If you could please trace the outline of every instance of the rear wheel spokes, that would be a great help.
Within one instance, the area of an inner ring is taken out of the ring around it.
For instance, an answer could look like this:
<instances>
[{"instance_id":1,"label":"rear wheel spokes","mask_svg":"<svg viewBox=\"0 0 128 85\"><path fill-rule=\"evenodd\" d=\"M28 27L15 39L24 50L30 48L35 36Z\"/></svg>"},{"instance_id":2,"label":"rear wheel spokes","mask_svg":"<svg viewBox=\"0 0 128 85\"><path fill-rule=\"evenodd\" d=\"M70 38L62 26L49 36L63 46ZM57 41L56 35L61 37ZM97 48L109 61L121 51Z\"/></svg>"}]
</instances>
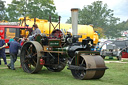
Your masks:
<instances>
[{"instance_id":1,"label":"rear wheel spokes","mask_svg":"<svg viewBox=\"0 0 128 85\"><path fill-rule=\"evenodd\" d=\"M26 48L27 56L29 53L27 49Z\"/></svg>"},{"instance_id":2,"label":"rear wheel spokes","mask_svg":"<svg viewBox=\"0 0 128 85\"><path fill-rule=\"evenodd\" d=\"M33 45L31 43L28 48L28 53L31 54L32 54L33 50Z\"/></svg>"},{"instance_id":3,"label":"rear wheel spokes","mask_svg":"<svg viewBox=\"0 0 128 85\"><path fill-rule=\"evenodd\" d=\"M32 59L35 65L37 64L35 60L33 59Z\"/></svg>"},{"instance_id":4,"label":"rear wheel spokes","mask_svg":"<svg viewBox=\"0 0 128 85\"><path fill-rule=\"evenodd\" d=\"M38 54L36 53L35 53L31 56L36 56Z\"/></svg>"},{"instance_id":5,"label":"rear wheel spokes","mask_svg":"<svg viewBox=\"0 0 128 85\"><path fill-rule=\"evenodd\" d=\"M28 49L26 49L26 54L25 58L24 63L26 63L27 68L30 70L34 70L36 66L37 62L36 63L37 59L37 54L33 45L32 44L28 46Z\"/></svg>"},{"instance_id":6,"label":"rear wheel spokes","mask_svg":"<svg viewBox=\"0 0 128 85\"><path fill-rule=\"evenodd\" d=\"M29 62L26 62L26 65L29 70L33 71L35 69L36 63L37 62L34 63L32 59L28 59L30 60L26 60Z\"/></svg>"},{"instance_id":7,"label":"rear wheel spokes","mask_svg":"<svg viewBox=\"0 0 128 85\"><path fill-rule=\"evenodd\" d=\"M27 59L22 62L25 63L29 61L28 59Z\"/></svg>"}]
</instances>

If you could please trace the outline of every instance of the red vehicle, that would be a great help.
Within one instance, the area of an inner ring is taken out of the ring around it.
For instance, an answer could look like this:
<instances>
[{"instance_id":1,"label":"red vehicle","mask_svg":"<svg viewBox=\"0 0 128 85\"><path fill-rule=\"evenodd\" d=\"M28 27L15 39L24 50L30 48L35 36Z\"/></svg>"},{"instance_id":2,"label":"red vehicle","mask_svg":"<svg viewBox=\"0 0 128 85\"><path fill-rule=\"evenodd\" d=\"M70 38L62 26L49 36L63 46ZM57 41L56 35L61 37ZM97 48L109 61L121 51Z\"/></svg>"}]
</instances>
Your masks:
<instances>
[{"instance_id":1,"label":"red vehicle","mask_svg":"<svg viewBox=\"0 0 128 85\"><path fill-rule=\"evenodd\" d=\"M8 43L10 38L19 37L19 38L26 37L28 36L30 31L31 31L31 28L27 26L21 26L16 22L11 22L3 23L4 22L0 23L0 35L3 37L1 38L5 40L5 43ZM7 49L6 52L7 53L8 53ZM6 48L8 48L7 46Z\"/></svg>"}]
</instances>

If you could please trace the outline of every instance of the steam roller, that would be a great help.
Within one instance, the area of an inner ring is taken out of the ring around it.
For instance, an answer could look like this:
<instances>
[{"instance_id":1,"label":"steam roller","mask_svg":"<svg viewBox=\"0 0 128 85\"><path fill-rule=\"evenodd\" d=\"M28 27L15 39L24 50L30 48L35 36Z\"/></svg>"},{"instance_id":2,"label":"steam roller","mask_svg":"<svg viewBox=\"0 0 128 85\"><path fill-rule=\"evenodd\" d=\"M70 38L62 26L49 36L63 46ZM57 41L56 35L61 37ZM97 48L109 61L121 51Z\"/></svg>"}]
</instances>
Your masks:
<instances>
[{"instance_id":1,"label":"steam roller","mask_svg":"<svg viewBox=\"0 0 128 85\"><path fill-rule=\"evenodd\" d=\"M66 65L68 65L68 69L71 70L72 75L77 79L83 80L92 79L97 79L102 78L107 68L105 65L104 61L100 55L100 52L98 52L91 49L94 49L94 39L93 39L90 37L89 36L84 39L82 39L81 43L78 39L83 37L81 35L77 35L77 33L73 33L67 32L67 34L63 33L63 31L59 29L54 29L51 33L49 27L49 36L47 36L44 34L37 34L33 36L33 41L29 41L23 44L21 51L20 60L23 70L28 73L36 73L40 71L41 71L43 66L47 68L49 71L56 72L60 72L64 69ZM78 10L79 9L73 9L72 11L74 12ZM76 28L72 30L75 31L77 32ZM73 22L78 20L72 20ZM74 28L78 26L76 26L71 27Z\"/></svg>"},{"instance_id":2,"label":"steam roller","mask_svg":"<svg viewBox=\"0 0 128 85\"><path fill-rule=\"evenodd\" d=\"M56 29L51 33L52 37L50 38L48 37L43 35L39 35L39 34L35 36L35 40L33 41L29 41L24 44L21 50L21 56L20 58L22 67L25 72L30 73L36 73L42 70L43 65L44 66L50 71L55 72L59 72L63 70L67 64L68 66L68 69L71 70L72 75L77 79L82 79L80 80L87 79L98 79L102 77L104 75L105 71L107 68L105 65L104 61L100 55L99 55L100 53L96 51L91 51L91 50L93 47L93 40L88 37L87 39L83 39L81 43L77 40L82 36L76 35L71 36L70 34L65 35L64 36L62 31L58 29ZM60 35L61 33L61 36L57 36ZM68 62L68 64L66 63Z\"/></svg>"}]
</instances>

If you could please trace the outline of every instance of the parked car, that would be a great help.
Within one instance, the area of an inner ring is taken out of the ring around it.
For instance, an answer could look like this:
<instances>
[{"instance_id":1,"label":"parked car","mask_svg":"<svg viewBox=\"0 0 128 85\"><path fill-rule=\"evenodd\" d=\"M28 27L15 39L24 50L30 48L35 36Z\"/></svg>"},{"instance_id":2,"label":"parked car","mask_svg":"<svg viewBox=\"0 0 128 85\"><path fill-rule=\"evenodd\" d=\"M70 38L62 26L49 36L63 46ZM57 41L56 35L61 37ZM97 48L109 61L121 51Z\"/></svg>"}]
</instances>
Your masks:
<instances>
[{"instance_id":1,"label":"parked car","mask_svg":"<svg viewBox=\"0 0 128 85\"><path fill-rule=\"evenodd\" d=\"M104 58L107 56L112 56L112 57L116 56L118 60L121 60L122 52L127 51L128 44L128 40L121 40L123 41L119 40L115 40L115 41L108 42L110 43L108 45L105 41L104 43L106 43L106 49L102 49L103 45L101 48L100 55Z\"/></svg>"}]
</instances>

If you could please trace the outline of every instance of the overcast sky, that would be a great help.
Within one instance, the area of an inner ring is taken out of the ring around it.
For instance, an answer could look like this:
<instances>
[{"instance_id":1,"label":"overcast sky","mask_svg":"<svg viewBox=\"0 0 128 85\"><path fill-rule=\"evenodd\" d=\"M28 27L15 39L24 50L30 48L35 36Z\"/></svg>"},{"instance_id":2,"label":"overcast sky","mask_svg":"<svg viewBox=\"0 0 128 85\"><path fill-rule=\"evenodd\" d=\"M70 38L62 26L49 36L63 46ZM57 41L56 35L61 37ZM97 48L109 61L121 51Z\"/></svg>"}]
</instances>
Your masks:
<instances>
[{"instance_id":1,"label":"overcast sky","mask_svg":"<svg viewBox=\"0 0 128 85\"><path fill-rule=\"evenodd\" d=\"M83 9L84 6L91 5L91 3L95 2L93 1L98 1L98 0L54 0L55 5L57 10L55 11L57 12L60 17L61 15L61 23L65 23L70 16L71 18L71 10L70 12L71 8L78 8ZM116 17L120 18L121 21L126 21L128 18L128 0L99 0L101 1L103 1L104 5L106 3L108 6L108 8L114 10L114 17ZM6 0L7 3L11 3L12 0Z\"/></svg>"}]
</instances>

